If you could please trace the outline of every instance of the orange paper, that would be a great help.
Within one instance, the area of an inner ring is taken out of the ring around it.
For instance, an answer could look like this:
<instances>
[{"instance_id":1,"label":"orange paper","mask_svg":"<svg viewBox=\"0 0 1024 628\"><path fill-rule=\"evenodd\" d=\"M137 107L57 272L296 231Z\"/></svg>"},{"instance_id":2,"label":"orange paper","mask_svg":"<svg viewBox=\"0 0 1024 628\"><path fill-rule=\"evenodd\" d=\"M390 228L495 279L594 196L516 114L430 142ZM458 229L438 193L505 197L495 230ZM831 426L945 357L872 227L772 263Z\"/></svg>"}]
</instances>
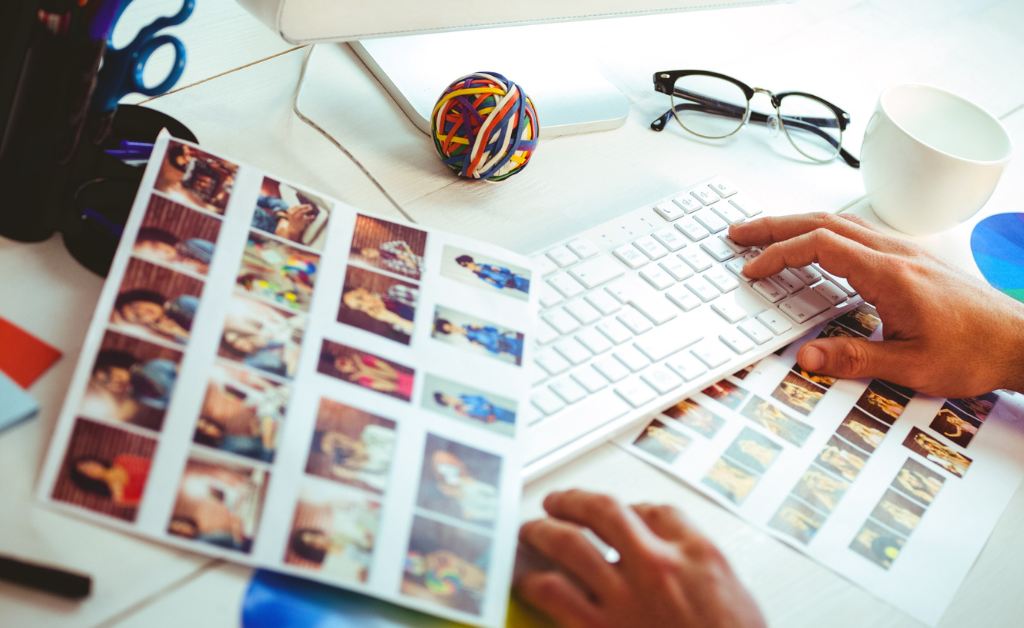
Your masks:
<instances>
[{"instance_id":1,"label":"orange paper","mask_svg":"<svg viewBox=\"0 0 1024 628\"><path fill-rule=\"evenodd\" d=\"M4 319L0 318L0 370L25 390L54 363L62 355L60 351Z\"/></svg>"}]
</instances>

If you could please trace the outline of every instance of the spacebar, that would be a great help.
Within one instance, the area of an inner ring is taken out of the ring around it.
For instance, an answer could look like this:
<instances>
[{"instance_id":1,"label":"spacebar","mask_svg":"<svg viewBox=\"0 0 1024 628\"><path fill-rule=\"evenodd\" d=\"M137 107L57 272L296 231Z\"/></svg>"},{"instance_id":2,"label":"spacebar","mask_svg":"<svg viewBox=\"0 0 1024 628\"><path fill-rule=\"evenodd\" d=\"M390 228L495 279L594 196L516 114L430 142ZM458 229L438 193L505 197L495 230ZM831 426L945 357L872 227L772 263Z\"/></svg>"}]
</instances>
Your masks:
<instances>
[{"instance_id":1,"label":"spacebar","mask_svg":"<svg viewBox=\"0 0 1024 628\"><path fill-rule=\"evenodd\" d=\"M632 408L610 388L607 388L559 412L531 427L527 441L527 451L526 460L534 460L579 438L586 433L601 426L606 423L627 413Z\"/></svg>"},{"instance_id":2,"label":"spacebar","mask_svg":"<svg viewBox=\"0 0 1024 628\"><path fill-rule=\"evenodd\" d=\"M704 338L702 334L691 329L686 329L681 325L674 325L669 327L662 327L646 333L637 338L634 345L652 361L659 361Z\"/></svg>"}]
</instances>

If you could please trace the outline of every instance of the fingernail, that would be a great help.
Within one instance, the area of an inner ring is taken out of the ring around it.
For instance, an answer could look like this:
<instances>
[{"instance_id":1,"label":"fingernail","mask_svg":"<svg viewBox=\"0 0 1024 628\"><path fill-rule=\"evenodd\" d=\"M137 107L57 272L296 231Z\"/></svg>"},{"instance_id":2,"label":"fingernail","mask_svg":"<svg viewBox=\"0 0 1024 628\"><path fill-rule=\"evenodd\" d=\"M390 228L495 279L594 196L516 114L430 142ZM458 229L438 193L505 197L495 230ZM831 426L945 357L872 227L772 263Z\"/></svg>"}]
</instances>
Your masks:
<instances>
[{"instance_id":1,"label":"fingernail","mask_svg":"<svg viewBox=\"0 0 1024 628\"><path fill-rule=\"evenodd\" d=\"M825 353L820 349L814 346L805 346L801 353L800 362L802 367L807 370L813 372L822 369L825 365Z\"/></svg>"}]
</instances>

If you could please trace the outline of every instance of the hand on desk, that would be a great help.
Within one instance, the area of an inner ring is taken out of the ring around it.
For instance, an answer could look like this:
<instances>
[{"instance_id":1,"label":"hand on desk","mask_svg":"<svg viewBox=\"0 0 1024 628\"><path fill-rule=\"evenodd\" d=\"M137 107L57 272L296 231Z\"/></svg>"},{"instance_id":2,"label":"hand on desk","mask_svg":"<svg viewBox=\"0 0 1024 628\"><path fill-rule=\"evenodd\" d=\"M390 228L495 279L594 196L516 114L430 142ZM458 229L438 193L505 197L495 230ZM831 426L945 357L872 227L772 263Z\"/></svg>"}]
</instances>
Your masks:
<instances>
[{"instance_id":1,"label":"hand on desk","mask_svg":"<svg viewBox=\"0 0 1024 628\"><path fill-rule=\"evenodd\" d=\"M766 278L788 267L800 267L815 262L830 273L845 278L865 300L875 306L882 321L884 341L878 342L843 337L814 340L804 345L797 356L800 366L809 371L842 378L881 378L937 397L967 397L1002 388L1024 391L1024 306L980 281L944 263L917 246L900 239L880 233L859 217L819 213L784 217L770 217L730 226L730 237L740 244L767 247L761 255L744 266L744 274L752 278Z\"/></svg>"},{"instance_id":2,"label":"hand on desk","mask_svg":"<svg viewBox=\"0 0 1024 628\"><path fill-rule=\"evenodd\" d=\"M543 505L551 517L526 523L521 530L520 539L557 564L563 571L534 572L524 576L515 585L521 597L566 628L762 628L766 625L756 605L715 546L687 523L681 514L672 507L645 505L625 507L611 497L575 490L548 495ZM619 553L618 563L608 563L595 546L582 535L580 526L589 528ZM565 574L572 574L579 587Z\"/></svg>"}]
</instances>

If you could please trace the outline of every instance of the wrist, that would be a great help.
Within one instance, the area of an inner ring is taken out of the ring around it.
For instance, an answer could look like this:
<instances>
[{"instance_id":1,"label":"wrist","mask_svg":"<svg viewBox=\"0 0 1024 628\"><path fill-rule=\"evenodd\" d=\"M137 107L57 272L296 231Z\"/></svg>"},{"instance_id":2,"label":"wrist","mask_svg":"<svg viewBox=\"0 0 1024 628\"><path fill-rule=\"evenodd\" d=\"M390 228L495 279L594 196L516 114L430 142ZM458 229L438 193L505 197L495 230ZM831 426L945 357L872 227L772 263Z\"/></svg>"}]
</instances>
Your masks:
<instances>
[{"instance_id":1,"label":"wrist","mask_svg":"<svg viewBox=\"0 0 1024 628\"><path fill-rule=\"evenodd\" d=\"M1011 390L1017 392L1024 393L1024 305L1018 302L1010 301L1008 305L1009 315L1006 323L1007 341L1003 346L1006 354L1005 367L1000 388Z\"/></svg>"}]
</instances>

